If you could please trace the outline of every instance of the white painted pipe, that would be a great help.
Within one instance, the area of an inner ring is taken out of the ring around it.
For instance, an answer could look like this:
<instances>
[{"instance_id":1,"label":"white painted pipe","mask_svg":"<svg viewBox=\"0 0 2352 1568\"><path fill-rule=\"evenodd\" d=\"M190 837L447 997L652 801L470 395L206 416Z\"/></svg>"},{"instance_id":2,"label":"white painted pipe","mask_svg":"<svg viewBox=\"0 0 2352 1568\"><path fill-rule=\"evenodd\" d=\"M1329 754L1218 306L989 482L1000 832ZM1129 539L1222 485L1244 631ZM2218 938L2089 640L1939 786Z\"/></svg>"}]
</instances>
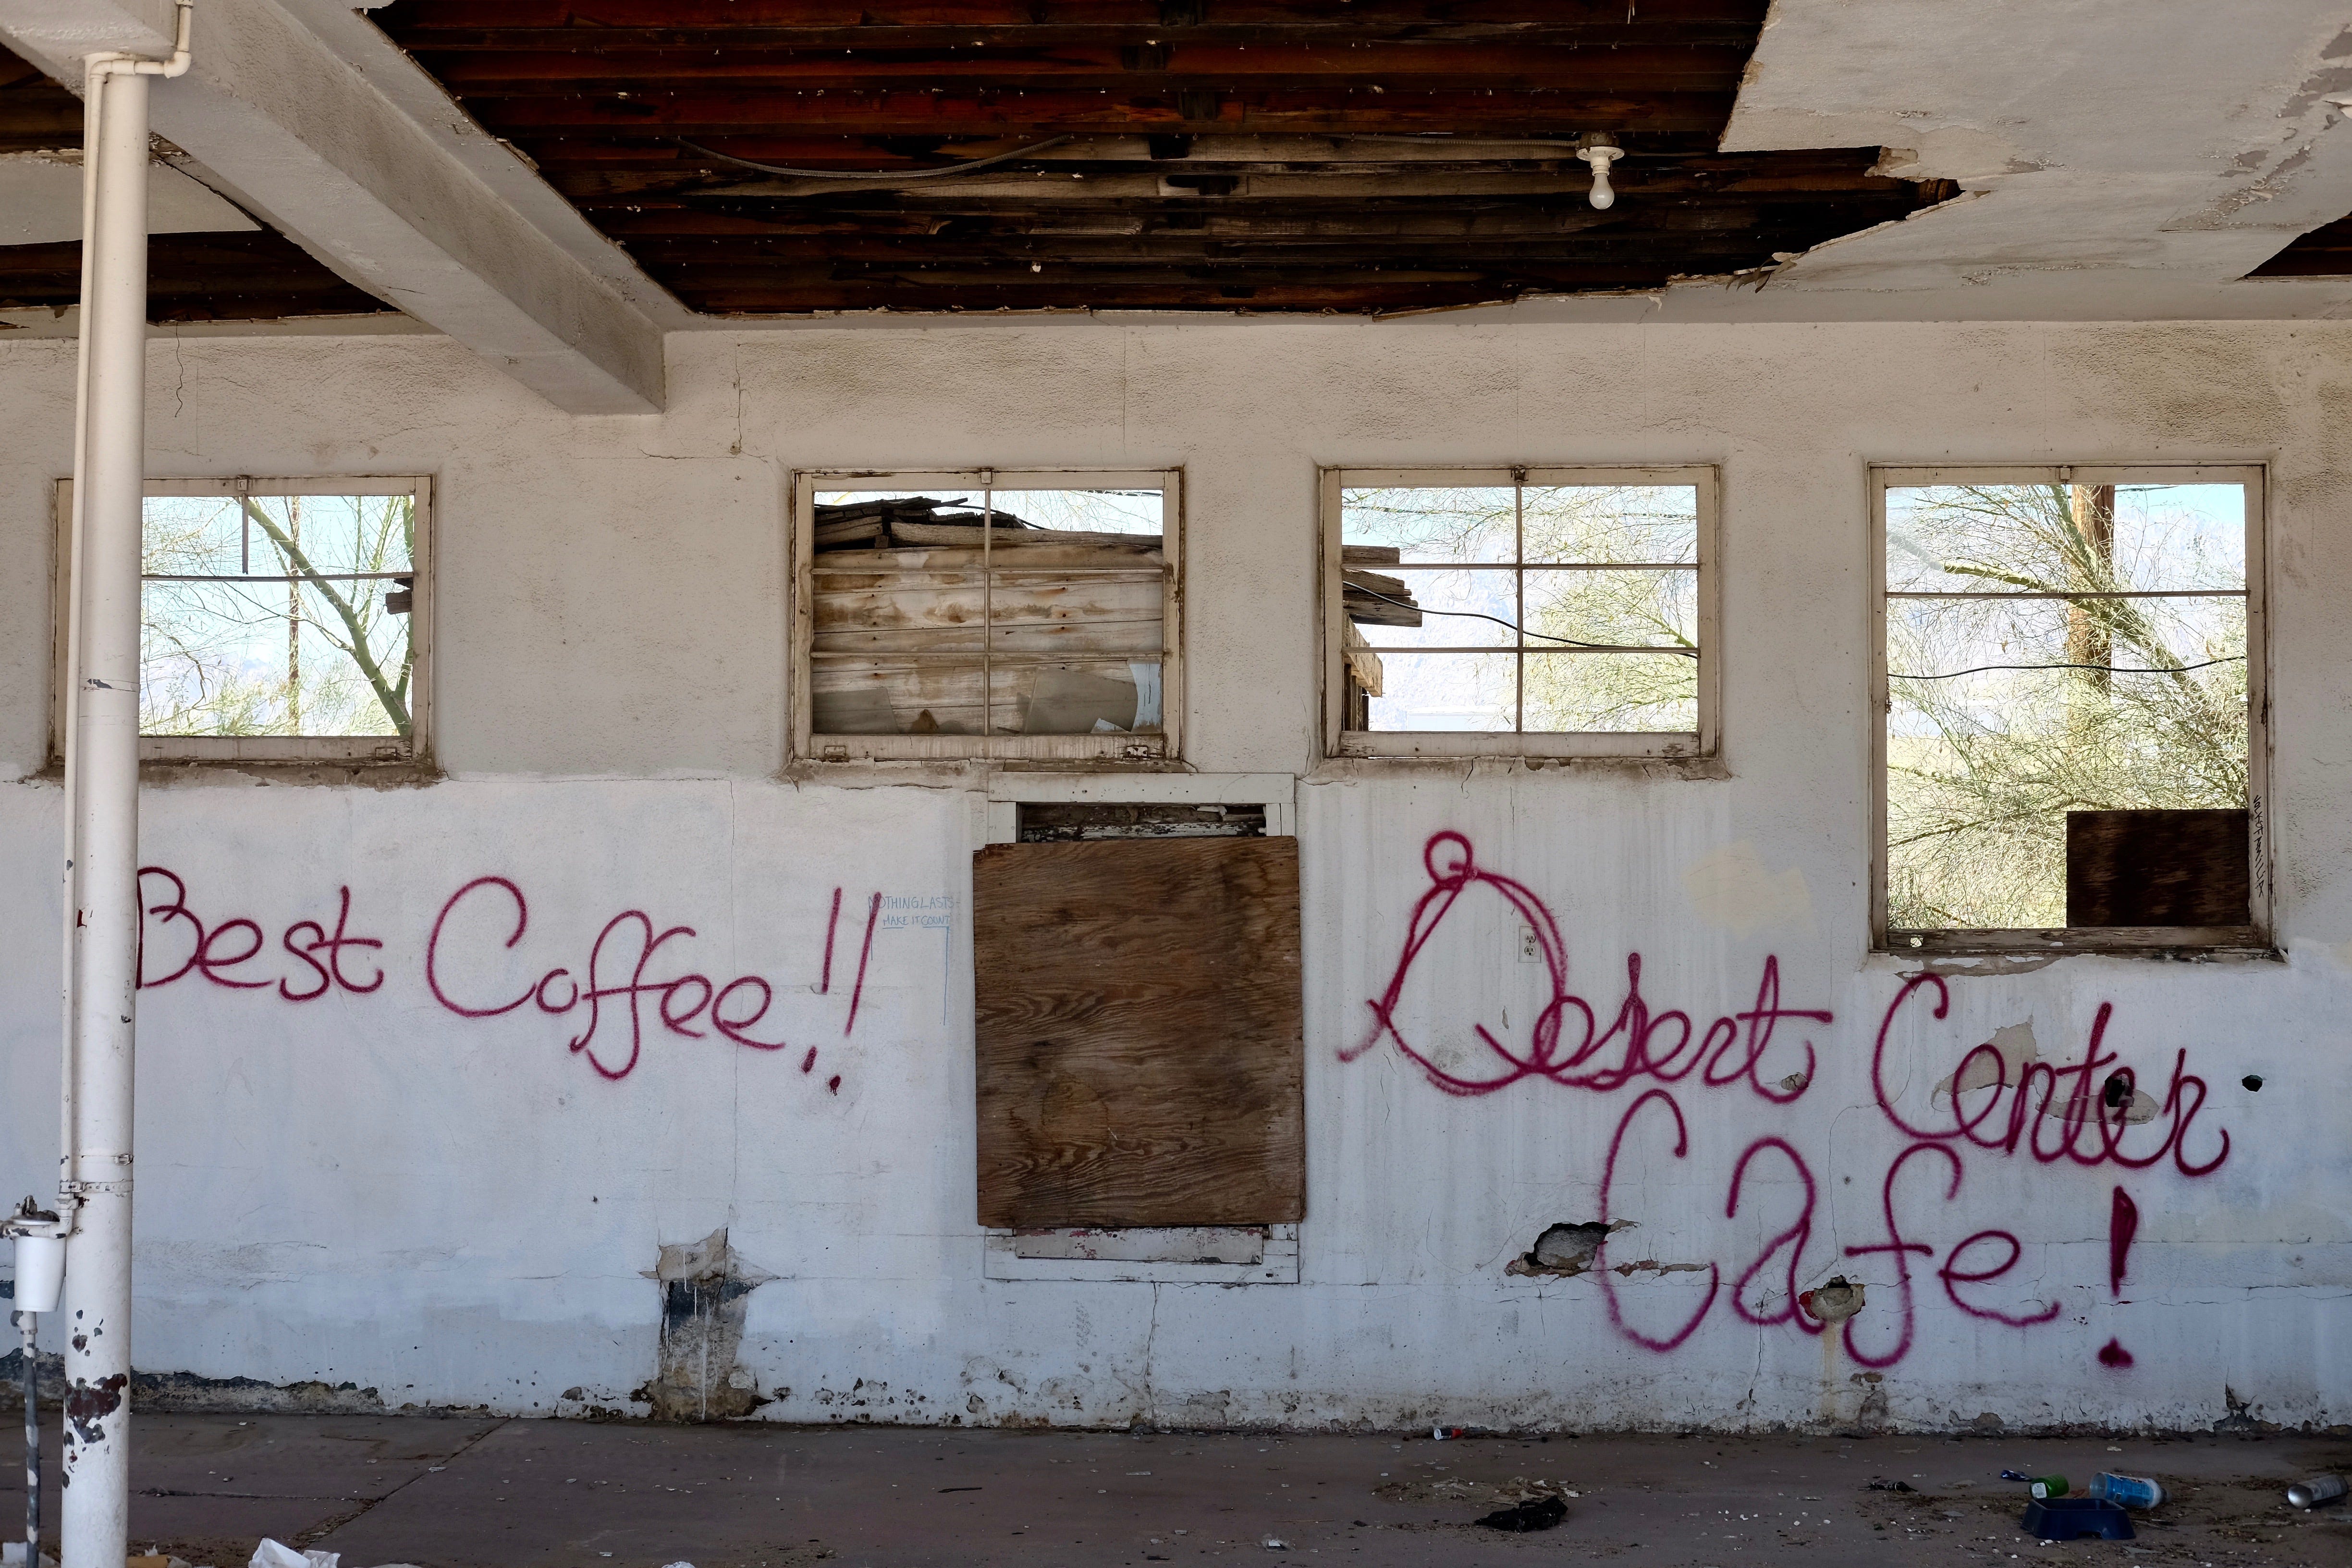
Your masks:
<instances>
[{"instance_id":1,"label":"white painted pipe","mask_svg":"<svg viewBox=\"0 0 2352 1568\"><path fill-rule=\"evenodd\" d=\"M66 1415L63 1470L62 1563L69 1568L114 1568L127 1557L134 1001L136 984L140 576L144 460L147 79L93 58L85 77L92 236L80 326L87 358L85 437L75 476L81 521L77 598L80 656L71 698L77 781L68 806L75 849L70 1015L75 1195L79 1201L64 1302Z\"/></svg>"},{"instance_id":2,"label":"white painted pipe","mask_svg":"<svg viewBox=\"0 0 2352 1568\"><path fill-rule=\"evenodd\" d=\"M134 1035L140 912L137 889L139 727L147 279L148 77L178 75L188 68L188 0L180 0L178 48L168 62L100 53L85 60L85 237L72 603L68 746L73 766L66 801L69 874L66 1085L70 1121L65 1155L69 1261L63 1310L66 1407L61 1522L62 1568L118 1568L128 1553Z\"/></svg>"}]
</instances>

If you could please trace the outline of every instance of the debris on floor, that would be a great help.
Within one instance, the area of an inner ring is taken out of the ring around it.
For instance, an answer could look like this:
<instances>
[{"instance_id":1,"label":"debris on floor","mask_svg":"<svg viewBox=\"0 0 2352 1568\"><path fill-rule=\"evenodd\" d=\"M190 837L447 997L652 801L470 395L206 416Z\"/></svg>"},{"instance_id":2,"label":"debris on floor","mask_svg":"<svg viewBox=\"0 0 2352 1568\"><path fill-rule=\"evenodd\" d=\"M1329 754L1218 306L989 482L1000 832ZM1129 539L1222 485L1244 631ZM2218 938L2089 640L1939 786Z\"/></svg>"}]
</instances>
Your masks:
<instances>
[{"instance_id":1,"label":"debris on floor","mask_svg":"<svg viewBox=\"0 0 2352 1568\"><path fill-rule=\"evenodd\" d=\"M1893 1480L1880 1478L1872 1479L1868 1484L1868 1490L1910 1493L1916 1490L1907 1481Z\"/></svg>"},{"instance_id":2,"label":"debris on floor","mask_svg":"<svg viewBox=\"0 0 2352 1568\"><path fill-rule=\"evenodd\" d=\"M299 1550L265 1537L258 1544L248 1564L248 1568L339 1568L340 1554L318 1550Z\"/></svg>"},{"instance_id":3,"label":"debris on floor","mask_svg":"<svg viewBox=\"0 0 2352 1568\"><path fill-rule=\"evenodd\" d=\"M2124 1509L2117 1504L2086 1497L2038 1497L2029 1502L2020 1522L2024 1533L2046 1541L2065 1541L2085 1538L2133 1540L2137 1532Z\"/></svg>"},{"instance_id":4,"label":"debris on floor","mask_svg":"<svg viewBox=\"0 0 2352 1568\"><path fill-rule=\"evenodd\" d=\"M2345 1478L2331 1473L2314 1476L2287 1487L2285 1496L2289 1504L2298 1509L2307 1510L2326 1502L2344 1498L2348 1490Z\"/></svg>"},{"instance_id":5,"label":"debris on floor","mask_svg":"<svg viewBox=\"0 0 2352 1568\"><path fill-rule=\"evenodd\" d=\"M1485 1515L1475 1521L1480 1526L1511 1532L1531 1532L1551 1529L1562 1522L1567 1513L1565 1502L1559 1497L1549 1495Z\"/></svg>"}]
</instances>

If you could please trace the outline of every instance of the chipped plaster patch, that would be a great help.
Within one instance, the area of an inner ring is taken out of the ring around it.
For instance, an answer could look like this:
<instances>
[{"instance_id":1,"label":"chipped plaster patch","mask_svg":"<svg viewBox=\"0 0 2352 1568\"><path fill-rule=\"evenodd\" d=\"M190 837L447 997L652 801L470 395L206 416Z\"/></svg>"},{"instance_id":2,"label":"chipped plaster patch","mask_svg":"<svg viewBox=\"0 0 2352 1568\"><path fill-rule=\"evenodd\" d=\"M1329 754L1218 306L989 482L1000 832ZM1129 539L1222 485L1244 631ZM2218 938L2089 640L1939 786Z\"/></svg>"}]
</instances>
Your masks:
<instances>
[{"instance_id":1,"label":"chipped plaster patch","mask_svg":"<svg viewBox=\"0 0 2352 1568\"><path fill-rule=\"evenodd\" d=\"M1760 927L1801 924L1810 929L1814 923L1809 889L1801 870L1792 868L1775 873L1766 864L1751 841L1742 840L1715 851L1686 868L1682 879L1686 893L1702 920L1743 936Z\"/></svg>"},{"instance_id":2,"label":"chipped plaster patch","mask_svg":"<svg viewBox=\"0 0 2352 1568\"><path fill-rule=\"evenodd\" d=\"M2026 1068L2041 1060L2031 1019L2001 1028L1967 1058L1960 1069L1937 1082L1929 1103L1949 1100L1979 1089L2021 1085ZM2146 1089L2133 1088L2127 1103L2116 1100L2124 1124L2142 1124L2154 1120L2161 1107ZM2072 1094L2044 1093L2034 1105L2041 1115L2062 1120L2082 1113ZM2105 1106L2093 1108L2095 1114L2112 1119L2114 1113Z\"/></svg>"},{"instance_id":3,"label":"chipped plaster patch","mask_svg":"<svg viewBox=\"0 0 2352 1568\"><path fill-rule=\"evenodd\" d=\"M1931 1096L1931 1104L1979 1089L2017 1082L2024 1067L2039 1060L2038 1045L2031 1019L2003 1027L1967 1059L1962 1068L1938 1081Z\"/></svg>"},{"instance_id":4,"label":"chipped plaster patch","mask_svg":"<svg viewBox=\"0 0 2352 1568\"><path fill-rule=\"evenodd\" d=\"M730 1247L724 1226L698 1242L661 1245L656 1268L645 1272L662 1285L662 1312L656 1375L631 1397L651 1405L655 1419L685 1422L734 1419L765 1403L750 1371L738 1361L750 1292L775 1277L750 1265Z\"/></svg>"}]
</instances>

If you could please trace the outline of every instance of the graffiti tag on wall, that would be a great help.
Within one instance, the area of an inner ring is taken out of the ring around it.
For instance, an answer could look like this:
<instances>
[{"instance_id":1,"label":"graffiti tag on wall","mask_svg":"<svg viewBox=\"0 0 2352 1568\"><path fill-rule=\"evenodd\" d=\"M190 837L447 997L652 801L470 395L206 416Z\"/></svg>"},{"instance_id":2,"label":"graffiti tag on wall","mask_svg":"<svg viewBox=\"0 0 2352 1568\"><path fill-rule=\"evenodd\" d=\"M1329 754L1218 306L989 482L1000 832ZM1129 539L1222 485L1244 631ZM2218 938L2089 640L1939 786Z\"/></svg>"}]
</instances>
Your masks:
<instances>
[{"instance_id":1,"label":"graffiti tag on wall","mask_svg":"<svg viewBox=\"0 0 2352 1568\"><path fill-rule=\"evenodd\" d=\"M1699 1025L1688 1011L1658 1008L1642 994L1642 955L1628 955L1622 999L1602 1007L1570 989L1567 951L1553 912L1528 885L1481 867L1465 836L1442 831L1423 847L1430 887L1414 904L1398 960L1362 1041L1339 1054L1350 1061L1386 1043L1447 1094L1477 1098L1531 1082L1601 1094L1644 1085L1618 1119L1601 1173L1599 1225L1611 1226L1621 1163L1630 1148L1660 1148L1676 1161L1690 1157L1690 1128L1679 1093L1746 1092L1782 1115L1811 1089L1818 1063L1811 1026L1834 1023L1831 1010L1784 1005L1778 957L1764 958L1751 1005ZM2025 1253L2019 1237L2006 1228L1978 1229L1938 1252L1918 1211L1959 1199L1970 1154L2130 1172L2168 1167L2190 1179L2217 1171L2231 1152L2228 1131L2195 1129L2209 1089L2176 1050L2159 1103L2139 1089L2140 1075L2109 1042L2113 1004L2099 1006L2080 1063L2012 1062L1990 1041L1958 1050L1942 1110L1925 1119L1901 1107L1886 1075L1890 1033L1946 1019L1951 1000L1944 979L1924 973L1907 979L1879 1018L1870 1064L1874 1109L1906 1142L1879 1176L1881 1238L1840 1248L1839 1258L1884 1260L1895 1291L1893 1337L1871 1343L1872 1330L1855 1316L1844 1319L1843 1346L1858 1364L1880 1369L1902 1361L1913 1342L1921 1270L1963 1314L2024 1330L2056 1319L2058 1303L2017 1303L2011 1276ZM1462 898L1479 889L1501 897L1530 932L1543 962L1546 999L1521 1037L1503 1039L1480 1020L1468 1032L1478 1044L1466 1063L1428 1047L1399 1016L1406 986L1433 937ZM1663 1353L1685 1343L1723 1299L1738 1320L1759 1326L1791 1324L1811 1335L1828 1328L1801 1307L1800 1278L1811 1268L1819 1190L1812 1165L1787 1137L1769 1133L1751 1140L1730 1166L1722 1215L1739 1218L1752 1172L1777 1168L1801 1200L1725 1286L1726 1264L1709 1260L1702 1299L1682 1324L1654 1333L1629 1323L1599 1247L1593 1269L1612 1326L1633 1342ZM2139 1211L2119 1184L2110 1201L2110 1289L2120 1292ZM2130 1353L2112 1341L2098 1358L2109 1367L2129 1366Z\"/></svg>"},{"instance_id":2,"label":"graffiti tag on wall","mask_svg":"<svg viewBox=\"0 0 2352 1568\"><path fill-rule=\"evenodd\" d=\"M513 994L477 993L457 976L490 969L530 935L530 902L517 879L487 874L464 883L443 902L421 949L421 978L437 1005L463 1019L483 1019L525 1011L565 1022L568 1049L606 1080L625 1079L640 1066L649 1038L719 1039L744 1049L797 1057L800 1072L814 1075L820 1047L787 1036L777 1018L778 987L763 975L744 973L722 983L693 968L689 950L699 933L690 925L664 925L643 909L625 909L605 921L583 959L547 967ZM193 905L185 879L164 867L142 868L141 988L147 991L194 980L230 989L271 993L286 1003L310 1003L333 993L371 995L385 985L386 941L356 932L351 888L338 888L331 931L324 919L298 920L283 928L274 949L261 922L245 915L208 919ZM845 910L843 889L833 889L819 978L804 994L835 995L837 962L846 995L843 1037L854 1032L862 1005L884 895L878 892ZM824 1081L837 1094L842 1080L836 1074Z\"/></svg>"}]
</instances>

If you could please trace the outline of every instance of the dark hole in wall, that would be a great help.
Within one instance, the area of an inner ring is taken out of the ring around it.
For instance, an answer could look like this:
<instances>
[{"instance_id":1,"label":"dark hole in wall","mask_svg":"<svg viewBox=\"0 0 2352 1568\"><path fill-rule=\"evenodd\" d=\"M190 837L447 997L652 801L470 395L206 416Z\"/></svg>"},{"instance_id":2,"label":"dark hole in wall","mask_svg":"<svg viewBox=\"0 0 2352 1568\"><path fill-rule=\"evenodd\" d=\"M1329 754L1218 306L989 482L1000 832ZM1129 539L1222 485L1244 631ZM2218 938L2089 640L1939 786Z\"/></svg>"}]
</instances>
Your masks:
<instances>
[{"instance_id":1,"label":"dark hole in wall","mask_svg":"<svg viewBox=\"0 0 2352 1568\"><path fill-rule=\"evenodd\" d=\"M1620 1221L1611 1224L1596 1222L1554 1223L1539 1234L1531 1248L1507 1266L1505 1273L1522 1276L1547 1275L1571 1278L1589 1272L1600 1247L1612 1231L1627 1227L1631 1222Z\"/></svg>"},{"instance_id":2,"label":"dark hole in wall","mask_svg":"<svg viewBox=\"0 0 2352 1568\"><path fill-rule=\"evenodd\" d=\"M2251 923L2250 813L2243 809L2068 811L2067 815L2067 922L2080 927L2239 927Z\"/></svg>"},{"instance_id":3,"label":"dark hole in wall","mask_svg":"<svg viewBox=\"0 0 2352 1568\"><path fill-rule=\"evenodd\" d=\"M1266 815L1262 805L1207 805L1091 802L1023 804L1019 808L1018 838L1023 843L1088 841L1136 838L1265 837Z\"/></svg>"},{"instance_id":4,"label":"dark hole in wall","mask_svg":"<svg viewBox=\"0 0 2352 1568\"><path fill-rule=\"evenodd\" d=\"M740 1418L766 1402L749 1370L739 1363L749 1295L773 1277L747 1264L730 1244L724 1226L698 1243L663 1245L653 1276L663 1288L656 1374L632 1396L651 1405L656 1420L702 1422Z\"/></svg>"}]
</instances>

